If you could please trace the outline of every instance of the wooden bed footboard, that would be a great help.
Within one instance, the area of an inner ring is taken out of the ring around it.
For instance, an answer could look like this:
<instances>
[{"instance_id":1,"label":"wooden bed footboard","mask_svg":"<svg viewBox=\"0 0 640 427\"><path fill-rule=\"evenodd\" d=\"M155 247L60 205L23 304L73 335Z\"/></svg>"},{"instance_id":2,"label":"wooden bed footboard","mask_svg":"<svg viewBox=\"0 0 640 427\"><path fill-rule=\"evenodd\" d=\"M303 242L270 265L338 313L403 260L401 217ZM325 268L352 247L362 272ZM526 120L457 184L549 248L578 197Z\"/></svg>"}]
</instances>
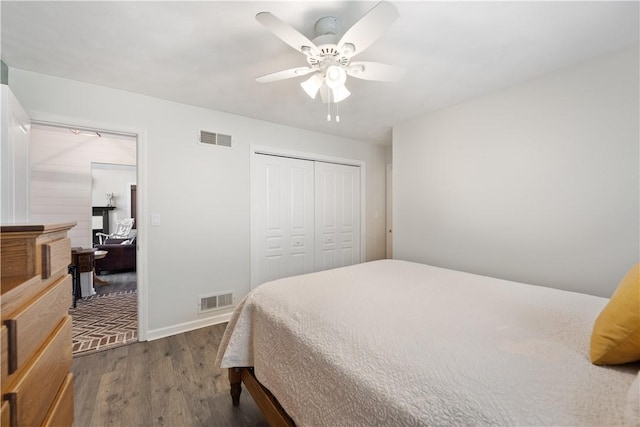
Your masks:
<instances>
[{"instance_id":1,"label":"wooden bed footboard","mask_svg":"<svg viewBox=\"0 0 640 427\"><path fill-rule=\"evenodd\" d=\"M291 418L281 406L273 394L260 383L255 376L253 368L244 367L238 368L229 368L228 371L230 386L230 393L232 398L233 406L238 406L243 382L258 407L271 427L292 427L296 425Z\"/></svg>"}]
</instances>

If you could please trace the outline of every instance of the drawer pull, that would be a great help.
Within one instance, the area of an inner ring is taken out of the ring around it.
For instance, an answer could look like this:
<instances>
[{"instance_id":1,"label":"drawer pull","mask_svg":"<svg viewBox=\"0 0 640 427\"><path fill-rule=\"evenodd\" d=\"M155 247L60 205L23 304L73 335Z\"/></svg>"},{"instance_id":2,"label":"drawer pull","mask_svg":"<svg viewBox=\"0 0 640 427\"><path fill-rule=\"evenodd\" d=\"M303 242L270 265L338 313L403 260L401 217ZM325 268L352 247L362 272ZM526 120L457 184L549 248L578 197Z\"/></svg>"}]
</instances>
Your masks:
<instances>
[{"instance_id":1,"label":"drawer pull","mask_svg":"<svg viewBox=\"0 0 640 427\"><path fill-rule=\"evenodd\" d=\"M71 246L70 239L64 238L44 244L42 246L42 256L41 275L42 279L46 279L63 271L66 271L68 266L72 262L71 255Z\"/></svg>"},{"instance_id":2,"label":"drawer pull","mask_svg":"<svg viewBox=\"0 0 640 427\"><path fill-rule=\"evenodd\" d=\"M2 397L9 402L10 414L10 427L18 427L17 408L17 394L12 392L13 393L7 393Z\"/></svg>"},{"instance_id":3,"label":"drawer pull","mask_svg":"<svg viewBox=\"0 0 640 427\"><path fill-rule=\"evenodd\" d=\"M17 321L14 319L7 319L5 323L8 333L8 375L12 374L16 371L18 367L17 342Z\"/></svg>"},{"instance_id":4,"label":"drawer pull","mask_svg":"<svg viewBox=\"0 0 640 427\"><path fill-rule=\"evenodd\" d=\"M42 279L48 279L51 275L51 249L49 245L43 243L42 248L42 271L41 275Z\"/></svg>"}]
</instances>

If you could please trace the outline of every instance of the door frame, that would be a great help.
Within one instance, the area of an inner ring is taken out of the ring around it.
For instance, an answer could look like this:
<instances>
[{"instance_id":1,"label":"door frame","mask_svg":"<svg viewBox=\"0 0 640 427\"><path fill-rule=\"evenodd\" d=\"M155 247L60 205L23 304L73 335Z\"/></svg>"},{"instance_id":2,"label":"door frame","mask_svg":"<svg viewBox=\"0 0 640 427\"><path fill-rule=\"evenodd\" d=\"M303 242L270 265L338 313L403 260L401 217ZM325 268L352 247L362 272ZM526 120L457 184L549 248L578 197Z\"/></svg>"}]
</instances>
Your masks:
<instances>
[{"instance_id":1,"label":"door frame","mask_svg":"<svg viewBox=\"0 0 640 427\"><path fill-rule=\"evenodd\" d=\"M360 242L359 255L360 263L365 262L366 246L366 161L319 154L292 150L275 147L250 144L250 219L251 225L250 229L251 237L251 289L255 288L257 285L255 281L257 277L256 264L258 244L255 240L257 235L256 226L253 213L255 208L252 205L254 198L254 191L253 182L255 170L255 156L260 154L323 162L352 166L356 166L360 168Z\"/></svg>"},{"instance_id":2,"label":"door frame","mask_svg":"<svg viewBox=\"0 0 640 427\"><path fill-rule=\"evenodd\" d=\"M393 259L393 167L391 163L386 165L386 219L385 217L386 225L385 235L386 237L386 259Z\"/></svg>"},{"instance_id":3,"label":"door frame","mask_svg":"<svg viewBox=\"0 0 640 427\"><path fill-rule=\"evenodd\" d=\"M137 252L136 257L137 289L138 301L137 305L138 319L138 341L147 341L148 333L148 288L146 268L147 264L148 220L148 205L147 191L148 185L147 173L148 167L148 137L146 129L140 127L124 126L117 124L84 119L76 117L34 111L29 113L31 122L39 124L52 126L78 128L101 132L129 135L136 138L136 160L137 190L138 199L136 204L138 213L136 247Z\"/></svg>"}]
</instances>

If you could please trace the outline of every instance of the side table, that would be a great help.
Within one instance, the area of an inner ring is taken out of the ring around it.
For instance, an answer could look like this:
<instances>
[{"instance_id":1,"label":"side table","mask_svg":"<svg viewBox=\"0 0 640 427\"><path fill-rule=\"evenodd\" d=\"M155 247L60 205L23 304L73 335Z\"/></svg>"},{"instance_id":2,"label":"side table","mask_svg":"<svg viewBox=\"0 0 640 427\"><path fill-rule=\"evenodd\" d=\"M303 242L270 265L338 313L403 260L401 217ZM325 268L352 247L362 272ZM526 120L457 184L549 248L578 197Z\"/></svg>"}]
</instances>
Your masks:
<instances>
[{"instance_id":1,"label":"side table","mask_svg":"<svg viewBox=\"0 0 640 427\"><path fill-rule=\"evenodd\" d=\"M77 271L80 277L79 281L79 286L81 290L81 296L89 296L95 294L95 290L93 288L93 274L95 262L94 254L97 250L94 248L81 248L77 247L72 249L72 256L73 262L76 266ZM87 285L83 287L82 284L83 282L82 277L86 280Z\"/></svg>"}]
</instances>

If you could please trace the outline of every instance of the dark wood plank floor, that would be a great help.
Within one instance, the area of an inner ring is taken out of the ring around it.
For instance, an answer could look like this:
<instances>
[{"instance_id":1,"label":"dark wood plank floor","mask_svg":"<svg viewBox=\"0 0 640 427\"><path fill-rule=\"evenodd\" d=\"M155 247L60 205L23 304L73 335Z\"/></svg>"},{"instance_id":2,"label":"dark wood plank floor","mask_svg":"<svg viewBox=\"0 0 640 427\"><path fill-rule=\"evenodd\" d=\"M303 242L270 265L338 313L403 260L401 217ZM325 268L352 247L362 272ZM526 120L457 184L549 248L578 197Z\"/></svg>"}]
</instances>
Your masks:
<instances>
[{"instance_id":1,"label":"dark wood plank floor","mask_svg":"<svg viewBox=\"0 0 640 427\"><path fill-rule=\"evenodd\" d=\"M133 290L137 289L137 274L134 270L133 272L124 272L118 273L97 275L97 279L104 281L108 284L102 284L97 281L94 281L94 288L97 294L105 294L124 291Z\"/></svg>"},{"instance_id":2,"label":"dark wood plank floor","mask_svg":"<svg viewBox=\"0 0 640 427\"><path fill-rule=\"evenodd\" d=\"M142 342L75 358L72 367L75 378L75 426L242 426L268 426L248 392L244 389L239 407L232 407L226 370L217 369L214 365L214 359L225 325L223 324L197 330L150 342Z\"/></svg>"}]
</instances>

